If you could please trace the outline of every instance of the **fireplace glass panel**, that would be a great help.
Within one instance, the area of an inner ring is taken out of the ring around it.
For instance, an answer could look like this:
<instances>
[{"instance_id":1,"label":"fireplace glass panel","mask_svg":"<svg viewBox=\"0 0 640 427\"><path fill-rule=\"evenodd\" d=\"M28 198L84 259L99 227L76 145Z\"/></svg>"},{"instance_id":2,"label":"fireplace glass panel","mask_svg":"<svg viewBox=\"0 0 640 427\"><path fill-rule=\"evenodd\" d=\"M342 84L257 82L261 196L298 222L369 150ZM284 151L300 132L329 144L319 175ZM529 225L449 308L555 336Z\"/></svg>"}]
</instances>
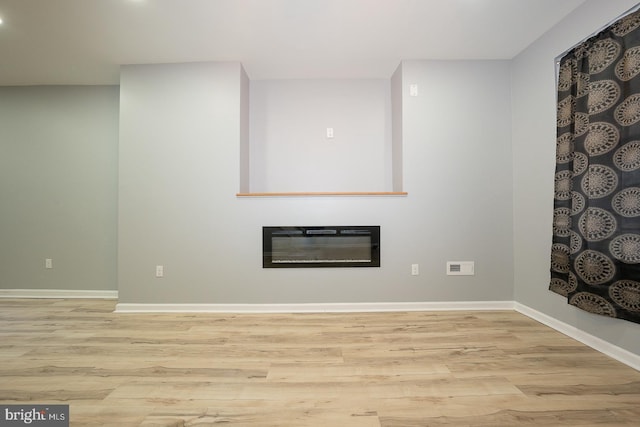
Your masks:
<instances>
[{"instance_id":1,"label":"fireplace glass panel","mask_svg":"<svg viewBox=\"0 0 640 427\"><path fill-rule=\"evenodd\" d=\"M276 263L283 262L342 262L346 261L361 262L371 262L371 240L370 236L326 237L322 236L309 238L291 236L293 237L272 237L272 262Z\"/></svg>"},{"instance_id":2,"label":"fireplace glass panel","mask_svg":"<svg viewBox=\"0 0 640 427\"><path fill-rule=\"evenodd\" d=\"M379 266L379 227L353 226L355 227L263 227L263 266L268 268L287 267L340 267L363 266Z\"/></svg>"}]
</instances>

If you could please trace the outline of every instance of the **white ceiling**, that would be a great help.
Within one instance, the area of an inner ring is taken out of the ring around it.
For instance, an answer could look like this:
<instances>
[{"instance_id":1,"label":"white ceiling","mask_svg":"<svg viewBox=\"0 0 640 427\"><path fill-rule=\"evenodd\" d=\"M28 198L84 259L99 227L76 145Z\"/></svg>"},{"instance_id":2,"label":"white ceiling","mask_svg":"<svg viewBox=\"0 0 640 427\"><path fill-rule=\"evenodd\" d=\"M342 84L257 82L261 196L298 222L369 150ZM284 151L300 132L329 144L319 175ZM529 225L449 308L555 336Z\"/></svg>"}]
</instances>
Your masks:
<instances>
[{"instance_id":1,"label":"white ceiling","mask_svg":"<svg viewBox=\"0 0 640 427\"><path fill-rule=\"evenodd\" d=\"M118 84L120 64L192 62L197 61L241 61L251 79L288 78L388 78L402 59L511 59L586 0L0 0L0 85L65 84Z\"/></svg>"}]
</instances>

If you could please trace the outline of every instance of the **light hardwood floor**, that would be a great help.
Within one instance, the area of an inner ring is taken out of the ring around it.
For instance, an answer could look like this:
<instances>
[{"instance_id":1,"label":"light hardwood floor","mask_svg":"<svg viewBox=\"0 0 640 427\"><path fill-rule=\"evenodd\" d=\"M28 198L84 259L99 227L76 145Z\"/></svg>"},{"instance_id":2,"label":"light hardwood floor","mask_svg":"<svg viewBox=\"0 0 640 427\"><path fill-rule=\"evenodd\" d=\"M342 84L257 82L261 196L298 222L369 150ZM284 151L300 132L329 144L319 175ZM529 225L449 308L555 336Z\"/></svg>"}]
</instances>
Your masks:
<instances>
[{"instance_id":1,"label":"light hardwood floor","mask_svg":"<svg viewBox=\"0 0 640 427\"><path fill-rule=\"evenodd\" d=\"M72 426L195 426L226 424L241 426L545 426L640 426L640 373L516 312L436 312L325 314L113 314L114 300L46 300L0 299L0 403L69 403Z\"/></svg>"}]
</instances>

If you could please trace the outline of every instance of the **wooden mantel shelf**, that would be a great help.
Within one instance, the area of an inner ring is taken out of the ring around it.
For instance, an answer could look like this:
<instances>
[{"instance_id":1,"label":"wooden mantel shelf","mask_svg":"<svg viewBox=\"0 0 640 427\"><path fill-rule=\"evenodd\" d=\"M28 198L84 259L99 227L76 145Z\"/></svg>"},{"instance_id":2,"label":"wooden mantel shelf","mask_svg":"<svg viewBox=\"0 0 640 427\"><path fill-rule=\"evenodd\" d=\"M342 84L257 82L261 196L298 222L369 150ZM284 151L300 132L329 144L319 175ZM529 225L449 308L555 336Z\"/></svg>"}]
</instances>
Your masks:
<instances>
[{"instance_id":1,"label":"wooden mantel shelf","mask_svg":"<svg viewBox=\"0 0 640 427\"><path fill-rule=\"evenodd\" d=\"M237 193L236 197L305 197L328 196L405 196L409 194L406 192L254 192L248 193Z\"/></svg>"}]
</instances>

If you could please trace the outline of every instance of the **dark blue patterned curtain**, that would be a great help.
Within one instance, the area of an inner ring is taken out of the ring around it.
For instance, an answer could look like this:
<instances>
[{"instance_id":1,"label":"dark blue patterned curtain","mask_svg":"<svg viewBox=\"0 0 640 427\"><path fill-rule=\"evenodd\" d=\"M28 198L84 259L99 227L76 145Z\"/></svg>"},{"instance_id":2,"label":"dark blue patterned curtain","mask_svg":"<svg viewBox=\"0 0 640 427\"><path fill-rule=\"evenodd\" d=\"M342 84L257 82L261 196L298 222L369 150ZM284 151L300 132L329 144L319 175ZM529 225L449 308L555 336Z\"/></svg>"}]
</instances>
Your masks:
<instances>
[{"instance_id":1,"label":"dark blue patterned curtain","mask_svg":"<svg viewBox=\"0 0 640 427\"><path fill-rule=\"evenodd\" d=\"M573 49L561 59L558 86L556 160L550 290L568 298L568 303L586 311L640 323L640 10L623 18Z\"/></svg>"}]
</instances>

